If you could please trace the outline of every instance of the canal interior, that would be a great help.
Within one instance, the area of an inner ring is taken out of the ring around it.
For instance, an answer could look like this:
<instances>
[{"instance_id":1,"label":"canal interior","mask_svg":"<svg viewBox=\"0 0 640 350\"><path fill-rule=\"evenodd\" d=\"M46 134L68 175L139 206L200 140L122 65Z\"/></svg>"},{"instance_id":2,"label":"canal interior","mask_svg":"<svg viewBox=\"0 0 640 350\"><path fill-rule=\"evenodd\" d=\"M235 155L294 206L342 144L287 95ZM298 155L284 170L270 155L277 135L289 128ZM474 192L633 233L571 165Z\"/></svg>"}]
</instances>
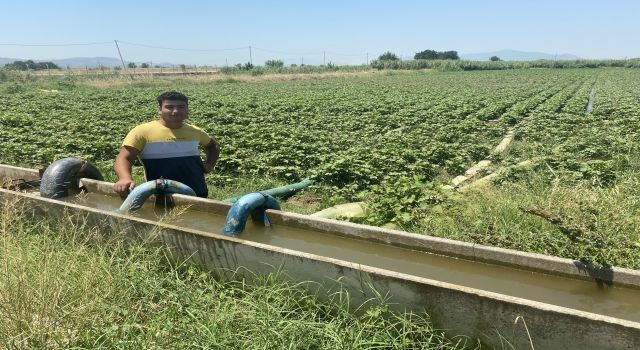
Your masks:
<instances>
[{"instance_id":1,"label":"canal interior","mask_svg":"<svg viewBox=\"0 0 640 350\"><path fill-rule=\"evenodd\" d=\"M614 286L588 281L568 278L450 257L359 239L350 238L339 235L277 225L265 227L260 224L254 225L249 219L245 230L239 237L246 240L318 255L430 279L536 301L637 322L640 322L640 290ZM158 221L162 221L177 226L215 233L221 233L226 217L191 209L178 207L179 215L167 215L164 207L147 202L142 208L132 213L132 216ZM108 211L116 211L123 201L118 197L92 193L83 193L77 196L68 197L65 201Z\"/></svg>"}]
</instances>

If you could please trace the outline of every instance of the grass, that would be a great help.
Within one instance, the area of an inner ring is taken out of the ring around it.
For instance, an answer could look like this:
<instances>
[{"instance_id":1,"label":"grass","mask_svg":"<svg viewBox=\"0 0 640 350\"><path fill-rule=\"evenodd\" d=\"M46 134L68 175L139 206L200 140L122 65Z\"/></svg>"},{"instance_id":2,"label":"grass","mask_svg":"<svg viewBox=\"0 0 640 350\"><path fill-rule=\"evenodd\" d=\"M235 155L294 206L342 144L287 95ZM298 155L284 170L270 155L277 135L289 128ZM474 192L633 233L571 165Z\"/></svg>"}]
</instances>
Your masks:
<instances>
[{"instance_id":1,"label":"grass","mask_svg":"<svg viewBox=\"0 0 640 350\"><path fill-rule=\"evenodd\" d=\"M116 232L108 232L78 223L70 218L56 221L29 217L19 203L3 203L0 225L0 348L147 349L182 348L268 349L279 348L302 349L454 349L478 347L477 342L467 338L447 339L430 321L427 315L391 313L383 300L371 300L363 305L349 305L346 292L337 292L324 302L306 291L309 284L286 282L279 273L254 277L251 282L240 278L221 279L193 265L171 261L163 248L125 239Z\"/></svg>"},{"instance_id":2,"label":"grass","mask_svg":"<svg viewBox=\"0 0 640 350\"><path fill-rule=\"evenodd\" d=\"M640 169L637 163L620 172L615 183L607 186L595 186L584 180L576 181L570 174L552 173L542 163L538 169L531 169L515 178L500 178L498 182L447 197L442 203L414 211L411 221L401 227L405 230L488 245L562 257L578 260L597 266L616 266L634 269L640 268L640 235L637 228L640 224L640 181L636 175Z\"/></svg>"},{"instance_id":3,"label":"grass","mask_svg":"<svg viewBox=\"0 0 640 350\"><path fill-rule=\"evenodd\" d=\"M185 86L215 84L250 83L342 78L348 78L384 74L379 71L364 67L359 69L349 70L339 70L335 71L325 70L298 71L294 70L283 72L269 70L253 71L235 71L228 73L215 73L204 75L187 75L153 76L146 73L135 74L132 79L128 73L108 74L103 75L99 74L87 75L68 73L61 75L50 76L28 72L11 71L3 73L8 76L5 80L20 83L9 85L4 89L9 89L8 93L15 93L12 89L41 89L40 93L53 93L57 91L79 87L98 89L116 89L128 87L134 87L143 88L148 87L174 89L178 86Z\"/></svg>"}]
</instances>

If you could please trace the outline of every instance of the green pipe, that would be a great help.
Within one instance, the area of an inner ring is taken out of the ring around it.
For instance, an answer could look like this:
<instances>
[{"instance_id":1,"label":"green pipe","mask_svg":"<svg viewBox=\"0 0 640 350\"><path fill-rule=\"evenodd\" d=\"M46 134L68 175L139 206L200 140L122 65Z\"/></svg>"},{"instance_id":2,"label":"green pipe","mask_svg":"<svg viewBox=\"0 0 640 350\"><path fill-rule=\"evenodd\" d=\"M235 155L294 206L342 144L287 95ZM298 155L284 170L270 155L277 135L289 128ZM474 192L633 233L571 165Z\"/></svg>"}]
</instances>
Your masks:
<instances>
[{"instance_id":1,"label":"green pipe","mask_svg":"<svg viewBox=\"0 0 640 350\"><path fill-rule=\"evenodd\" d=\"M309 179L305 179L300 182L289 185L284 186L270 189L263 191L259 191L260 193L269 195L278 198L286 198L294 194L298 191L311 185L315 182ZM223 202L235 202L243 196L237 196L224 199Z\"/></svg>"}]
</instances>

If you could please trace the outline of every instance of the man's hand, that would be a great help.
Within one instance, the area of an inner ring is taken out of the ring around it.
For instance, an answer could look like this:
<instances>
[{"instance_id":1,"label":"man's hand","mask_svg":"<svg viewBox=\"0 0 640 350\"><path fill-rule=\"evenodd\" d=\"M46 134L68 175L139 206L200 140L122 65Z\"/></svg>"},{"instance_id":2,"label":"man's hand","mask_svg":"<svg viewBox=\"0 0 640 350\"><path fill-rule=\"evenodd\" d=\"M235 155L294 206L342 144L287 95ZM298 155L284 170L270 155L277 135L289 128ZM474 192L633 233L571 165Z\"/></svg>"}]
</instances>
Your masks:
<instances>
[{"instance_id":1,"label":"man's hand","mask_svg":"<svg viewBox=\"0 0 640 350\"><path fill-rule=\"evenodd\" d=\"M204 173L209 173L213 171L219 157L220 151L220 147L218 143L215 139L210 139L210 142L204 147L206 155L206 159L204 162Z\"/></svg>"},{"instance_id":2,"label":"man's hand","mask_svg":"<svg viewBox=\"0 0 640 350\"><path fill-rule=\"evenodd\" d=\"M123 198L127 196L130 191L135 187L135 183L132 178L132 163L140 152L135 148L128 146L123 146L118 154L114 163L114 169L119 180L113 186L114 191L120 194Z\"/></svg>"},{"instance_id":3,"label":"man's hand","mask_svg":"<svg viewBox=\"0 0 640 350\"><path fill-rule=\"evenodd\" d=\"M126 197L129 193L135 186L135 182L131 179L121 179L123 180L119 180L114 184L113 188L115 192L119 193L121 197Z\"/></svg>"},{"instance_id":4,"label":"man's hand","mask_svg":"<svg viewBox=\"0 0 640 350\"><path fill-rule=\"evenodd\" d=\"M210 173L214 170L215 166L215 164L210 164L212 163L205 162L204 165L204 172L205 174Z\"/></svg>"}]
</instances>

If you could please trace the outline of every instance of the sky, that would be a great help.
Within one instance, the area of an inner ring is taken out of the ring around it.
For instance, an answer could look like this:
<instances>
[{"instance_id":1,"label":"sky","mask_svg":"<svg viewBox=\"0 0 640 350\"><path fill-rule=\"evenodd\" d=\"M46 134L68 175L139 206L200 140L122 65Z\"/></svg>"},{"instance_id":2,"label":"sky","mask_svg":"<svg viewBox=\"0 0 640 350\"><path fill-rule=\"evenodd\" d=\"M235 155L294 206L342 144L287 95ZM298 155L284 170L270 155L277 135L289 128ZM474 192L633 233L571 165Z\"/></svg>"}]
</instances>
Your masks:
<instances>
[{"instance_id":1,"label":"sky","mask_svg":"<svg viewBox=\"0 0 640 350\"><path fill-rule=\"evenodd\" d=\"M454 50L461 54L498 51L503 49L561 54L568 53L587 59L624 58L640 57L640 1L620 0L568 0L505 1L493 0L475 1L467 0L447 1L379 0L265 1L127 0L98 1L51 0L3 1L0 25L0 57L23 59L57 59L75 57L118 57L115 39L126 61L222 66L251 61L258 65L269 59L280 59L287 63L321 64L331 62L337 64L362 64L389 50L404 59L410 59L417 52L429 49L440 51Z\"/></svg>"}]
</instances>

